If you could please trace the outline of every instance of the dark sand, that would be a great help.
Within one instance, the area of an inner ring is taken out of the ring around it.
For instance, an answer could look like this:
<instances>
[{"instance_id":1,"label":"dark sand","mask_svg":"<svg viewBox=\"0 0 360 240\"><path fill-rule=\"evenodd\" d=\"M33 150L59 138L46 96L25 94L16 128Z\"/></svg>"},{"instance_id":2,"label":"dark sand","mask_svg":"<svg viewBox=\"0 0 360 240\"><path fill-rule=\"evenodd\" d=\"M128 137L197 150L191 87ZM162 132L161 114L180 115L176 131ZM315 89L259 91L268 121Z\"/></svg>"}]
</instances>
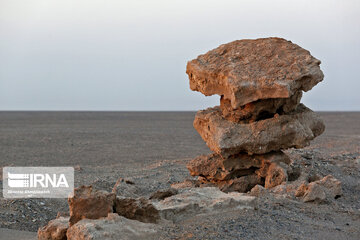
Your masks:
<instances>
[{"instance_id":1,"label":"dark sand","mask_svg":"<svg viewBox=\"0 0 360 240\"><path fill-rule=\"evenodd\" d=\"M136 194L146 196L159 189L169 187L171 183L182 181L189 176L185 166L186 162L198 155L210 152L192 126L195 112L0 112L0 166L73 166L79 169L75 172L76 186L93 183L96 188L109 190L118 177L132 178L137 188ZM335 201L325 204L304 203L287 199L266 197L259 199L258 210L237 211L207 218L199 216L165 227L159 239L244 239L360 239L360 113L330 113L321 112L326 124L326 132L305 149L293 150L288 151L294 161L305 169L321 176L330 174L342 181L344 195ZM58 211L67 212L66 199L38 199L12 200L0 198L0 227L33 232L55 216ZM6 239L5 234L6 230L0 230L0 239Z\"/></svg>"}]
</instances>

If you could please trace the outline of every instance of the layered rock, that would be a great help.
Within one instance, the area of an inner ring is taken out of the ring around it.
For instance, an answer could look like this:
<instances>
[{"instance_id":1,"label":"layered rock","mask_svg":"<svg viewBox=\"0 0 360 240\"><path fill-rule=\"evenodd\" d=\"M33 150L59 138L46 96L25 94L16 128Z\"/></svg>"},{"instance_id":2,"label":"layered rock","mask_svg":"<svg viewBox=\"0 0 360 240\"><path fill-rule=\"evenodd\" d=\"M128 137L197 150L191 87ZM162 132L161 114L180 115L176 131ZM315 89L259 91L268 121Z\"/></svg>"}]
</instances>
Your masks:
<instances>
[{"instance_id":1,"label":"layered rock","mask_svg":"<svg viewBox=\"0 0 360 240\"><path fill-rule=\"evenodd\" d=\"M323 122L318 115L302 104L300 104L295 110L287 114L280 115L276 114L274 117L249 123L236 123L228 121L222 116L219 107L210 108L200 111L196 114L195 119L193 124L195 128L211 150L226 157L242 152L246 152L250 154L263 154L272 151L294 147L301 148L309 145L310 141L322 133L325 128Z\"/></svg>"},{"instance_id":2,"label":"layered rock","mask_svg":"<svg viewBox=\"0 0 360 240\"><path fill-rule=\"evenodd\" d=\"M68 201L70 210L70 217L60 217L50 221L46 226L39 228L38 233L38 239L49 240L80 240L135 239L159 239L158 231L159 227L155 223L160 223L170 221L176 222L184 219L193 217L197 214L212 214L217 211L230 211L234 209L254 209L256 203L254 197L239 193L225 193L221 191L216 187L193 188L160 190L154 193L150 199L144 197L130 198L119 196L114 200L114 193L110 193L105 191L93 191L91 186L82 186L74 190L74 196L70 197ZM82 203L83 207L78 207Z\"/></svg>"},{"instance_id":3,"label":"layered rock","mask_svg":"<svg viewBox=\"0 0 360 240\"><path fill-rule=\"evenodd\" d=\"M197 214L204 214L209 213L213 214L217 211L230 211L236 209L254 209L255 203L255 198L251 196L247 196L243 194L234 192L230 193L225 193L214 187L205 187L203 188L191 188L180 193L169 197L161 201L153 203L163 219L169 220L175 222L179 221Z\"/></svg>"},{"instance_id":4,"label":"layered rock","mask_svg":"<svg viewBox=\"0 0 360 240\"><path fill-rule=\"evenodd\" d=\"M320 69L320 61L310 55L310 52L289 41L279 38L264 38L253 40L241 40L222 45L215 49L189 62L186 71L190 80L190 88L207 96L217 94L221 96L219 106L200 111L195 115L194 127L214 154L195 158L187 166L192 176L199 176L199 180L204 183L208 182L216 185L226 192L233 191L246 192L256 185L261 185L268 189L288 180L288 173L292 171L289 165L290 159L281 151L292 147L301 148L309 145L311 140L323 133L325 126L319 116L301 103L302 91L308 91L323 80L324 75Z\"/></svg>"},{"instance_id":5,"label":"layered rock","mask_svg":"<svg viewBox=\"0 0 360 240\"><path fill-rule=\"evenodd\" d=\"M235 109L248 103L263 99L289 98L299 91L308 91L313 88L316 84L322 81L324 76L319 66L321 62L317 59L311 56L310 52L289 41L279 38L264 38L253 40L240 40L222 45L191 61L187 65L186 72L189 76L191 90L200 92L207 96L216 94L223 95L225 99L229 99L233 108Z\"/></svg>"},{"instance_id":6,"label":"layered rock","mask_svg":"<svg viewBox=\"0 0 360 240\"><path fill-rule=\"evenodd\" d=\"M290 159L287 155L280 151L281 152L273 152L261 155L249 155L245 153L235 155L224 159L219 154L203 155L196 158L189 162L187 166L192 176L201 176L200 180L212 182L219 186L223 191L227 192L232 191L247 192L253 187L258 184L263 185L267 188L270 188L279 184L287 180L288 176L287 172L289 168Z\"/></svg>"},{"instance_id":7,"label":"layered rock","mask_svg":"<svg viewBox=\"0 0 360 240\"><path fill-rule=\"evenodd\" d=\"M248 175L255 173L261 177L266 177L270 165L279 165L280 163L289 164L290 160L288 156L282 152L272 152L262 155L249 155L245 153L240 154L232 156L228 158L222 158L219 154L202 155L194 159L187 164L187 168L188 168L192 176L200 176L204 177L209 180L216 181L224 181L243 176Z\"/></svg>"}]
</instances>

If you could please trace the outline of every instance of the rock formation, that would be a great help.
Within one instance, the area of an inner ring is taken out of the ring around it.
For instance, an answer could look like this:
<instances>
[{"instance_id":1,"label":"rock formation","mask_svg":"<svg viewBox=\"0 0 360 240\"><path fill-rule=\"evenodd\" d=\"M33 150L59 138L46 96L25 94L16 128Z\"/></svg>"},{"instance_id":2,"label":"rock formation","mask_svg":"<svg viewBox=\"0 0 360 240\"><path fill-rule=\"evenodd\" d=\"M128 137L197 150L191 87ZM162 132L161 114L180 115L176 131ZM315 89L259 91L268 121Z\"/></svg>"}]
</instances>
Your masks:
<instances>
[{"instance_id":1,"label":"rock formation","mask_svg":"<svg viewBox=\"0 0 360 240\"><path fill-rule=\"evenodd\" d=\"M66 237L68 237L64 239L71 240L117 240L150 239L148 240L154 239L153 240L157 239L157 232L155 224L143 223L135 220L131 220L121 216L115 213L109 213L106 218L94 219L84 219L78 222L67 230Z\"/></svg>"},{"instance_id":2,"label":"rock formation","mask_svg":"<svg viewBox=\"0 0 360 240\"><path fill-rule=\"evenodd\" d=\"M191 90L198 91L207 96L215 94L220 95L220 106L199 111L195 116L194 127L213 152L211 155L198 157L191 161L187 166L192 176L199 176L199 180L216 184L224 191L233 191L246 192L258 184L268 188L276 186L287 180L288 176L290 159L281 151L292 147L301 148L309 145L310 141L321 134L325 128L323 122L316 113L300 103L303 91L309 91L318 83L322 81L324 76L319 66L321 62L312 56L310 52L289 41L279 38L264 38L253 40L241 40L222 45L195 59L188 62L186 72L189 77Z\"/></svg>"},{"instance_id":3,"label":"rock formation","mask_svg":"<svg viewBox=\"0 0 360 240\"><path fill-rule=\"evenodd\" d=\"M153 202L154 206L159 211L160 215L163 219L169 220L175 223L177 222L198 214L212 214L219 212L232 211L236 209L254 209L255 205L255 198L244 194L235 192L227 193L221 192L217 187L204 187L200 188L192 188L184 189L177 194L160 201Z\"/></svg>"},{"instance_id":4,"label":"rock formation","mask_svg":"<svg viewBox=\"0 0 360 240\"><path fill-rule=\"evenodd\" d=\"M49 221L47 225L38 229L38 239L45 240L85 240L124 239L159 239L156 234L158 229L157 224L161 223L165 221L176 222L194 216L194 214L212 214L215 212L229 211L232 209L255 209L255 197L247 195L243 193L226 193L222 192L216 187L190 188L160 190L152 194L150 198L141 197L135 198L116 196L116 189L119 183L116 183L112 193L105 191L95 191L92 186L82 186L74 190L74 194L68 199L70 213L70 217L59 217L53 220Z\"/></svg>"},{"instance_id":5,"label":"rock formation","mask_svg":"<svg viewBox=\"0 0 360 240\"><path fill-rule=\"evenodd\" d=\"M113 212L113 207L115 199L115 193L110 193L103 191L93 191L92 186L82 186L75 189L74 192L74 196L69 198L68 201L70 213L70 218L69 222L71 226L82 219L86 218L89 219L97 219L101 217L106 217L108 214Z\"/></svg>"}]
</instances>

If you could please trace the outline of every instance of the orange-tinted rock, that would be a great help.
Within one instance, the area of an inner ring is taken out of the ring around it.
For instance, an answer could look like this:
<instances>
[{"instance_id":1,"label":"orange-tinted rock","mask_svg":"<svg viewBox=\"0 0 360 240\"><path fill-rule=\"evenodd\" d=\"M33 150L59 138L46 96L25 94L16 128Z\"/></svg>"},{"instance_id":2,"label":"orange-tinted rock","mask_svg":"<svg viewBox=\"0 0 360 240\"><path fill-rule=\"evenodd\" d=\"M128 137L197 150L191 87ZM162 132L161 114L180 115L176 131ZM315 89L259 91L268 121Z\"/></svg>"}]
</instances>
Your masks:
<instances>
[{"instance_id":1,"label":"orange-tinted rock","mask_svg":"<svg viewBox=\"0 0 360 240\"><path fill-rule=\"evenodd\" d=\"M280 115L276 115L272 118L245 124L243 123L236 123L228 121L222 117L220 107L210 108L197 112L193 125L203 139L211 150L219 154L225 158L229 156L244 152L251 154L262 154L270 152L293 147L300 148L309 145L310 141L323 132L325 128L324 124L320 117L301 103L295 110L287 114Z\"/></svg>"},{"instance_id":2,"label":"orange-tinted rock","mask_svg":"<svg viewBox=\"0 0 360 240\"><path fill-rule=\"evenodd\" d=\"M265 185L264 183L265 188L271 188L279 185L284 182L288 180L288 176L287 171L288 167L287 165L277 164L270 164L267 170L265 180Z\"/></svg>"},{"instance_id":3,"label":"orange-tinted rock","mask_svg":"<svg viewBox=\"0 0 360 240\"><path fill-rule=\"evenodd\" d=\"M299 176L289 165L289 158L280 151L292 147L301 148L309 145L311 140L320 135L325 129L323 121L312 111L300 103L303 91L308 91L323 80L324 75L320 69L320 61L313 57L310 52L289 41L279 38L264 38L253 40L241 40L222 45L188 62L186 72L189 77L191 90L198 91L207 96L216 94L220 95L220 106L207 109L197 112L193 125L208 146L215 153L207 156L200 156L191 161L187 166L191 174L198 177L198 181L205 184L214 184L224 191L232 191L247 192L256 185L279 190L286 190L284 182L295 179ZM306 195L307 184L304 189L299 189L299 194Z\"/></svg>"},{"instance_id":4,"label":"orange-tinted rock","mask_svg":"<svg viewBox=\"0 0 360 240\"><path fill-rule=\"evenodd\" d=\"M295 197L303 197L308 190L308 185L306 183L302 183L296 190L295 193Z\"/></svg>"},{"instance_id":5,"label":"orange-tinted rock","mask_svg":"<svg viewBox=\"0 0 360 240\"><path fill-rule=\"evenodd\" d=\"M336 198L342 195L342 193L341 182L332 176L328 175L321 179L310 183L305 187L301 187L305 189L303 196L303 201L306 202L310 202L315 201L319 202L331 200ZM302 191L298 188L298 192ZM299 197L302 194L298 194Z\"/></svg>"},{"instance_id":6,"label":"orange-tinted rock","mask_svg":"<svg viewBox=\"0 0 360 240\"><path fill-rule=\"evenodd\" d=\"M69 217L60 217L49 221L47 225L43 227L38 229L38 240L66 240L66 233L69 226Z\"/></svg>"},{"instance_id":7,"label":"orange-tinted rock","mask_svg":"<svg viewBox=\"0 0 360 240\"><path fill-rule=\"evenodd\" d=\"M207 96L216 94L223 95L225 99L229 99L233 109L261 99L277 98L289 98L299 91L308 91L313 88L316 84L323 80L324 76L319 66L321 62L310 54L310 52L287 40L280 38L264 38L253 40L239 40L224 44L202 55L198 56L198 58L188 62L186 72L189 77L191 90L200 92Z\"/></svg>"},{"instance_id":8,"label":"orange-tinted rock","mask_svg":"<svg viewBox=\"0 0 360 240\"><path fill-rule=\"evenodd\" d=\"M69 208L70 212L70 226L74 225L74 224L82 219L97 219L102 217L106 217L108 214L113 212L113 209L115 197L115 193L109 193L105 191L93 191L92 186L81 186L81 187L74 189L74 195L68 199Z\"/></svg>"},{"instance_id":9,"label":"orange-tinted rock","mask_svg":"<svg viewBox=\"0 0 360 240\"><path fill-rule=\"evenodd\" d=\"M303 92L299 91L289 98L280 98L272 99L258 100L254 102L248 103L235 109L232 108L230 100L226 99L222 96L220 100L220 108L222 112L222 116L227 120L234 122L251 122L264 119L273 117L277 113L284 114L292 111L298 106Z\"/></svg>"}]
</instances>

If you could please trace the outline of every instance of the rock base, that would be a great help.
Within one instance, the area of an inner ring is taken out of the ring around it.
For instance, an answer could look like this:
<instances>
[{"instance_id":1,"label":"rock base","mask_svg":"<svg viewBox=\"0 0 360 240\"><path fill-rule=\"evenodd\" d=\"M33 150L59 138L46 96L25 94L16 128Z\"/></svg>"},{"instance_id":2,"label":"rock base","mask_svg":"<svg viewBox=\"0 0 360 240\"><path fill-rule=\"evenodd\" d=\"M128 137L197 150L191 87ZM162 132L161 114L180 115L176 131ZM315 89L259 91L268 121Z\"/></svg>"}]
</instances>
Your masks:
<instances>
[{"instance_id":1,"label":"rock base","mask_svg":"<svg viewBox=\"0 0 360 240\"><path fill-rule=\"evenodd\" d=\"M267 188L271 188L280 184L288 179L288 175L290 160L288 156L282 152L278 151L260 155L239 154L226 158L224 158L218 154L202 155L194 159L186 165L192 176L200 176L199 180L204 183L212 183L218 186L222 191L227 192L235 191L240 192L246 192L256 185L261 185Z\"/></svg>"}]
</instances>

